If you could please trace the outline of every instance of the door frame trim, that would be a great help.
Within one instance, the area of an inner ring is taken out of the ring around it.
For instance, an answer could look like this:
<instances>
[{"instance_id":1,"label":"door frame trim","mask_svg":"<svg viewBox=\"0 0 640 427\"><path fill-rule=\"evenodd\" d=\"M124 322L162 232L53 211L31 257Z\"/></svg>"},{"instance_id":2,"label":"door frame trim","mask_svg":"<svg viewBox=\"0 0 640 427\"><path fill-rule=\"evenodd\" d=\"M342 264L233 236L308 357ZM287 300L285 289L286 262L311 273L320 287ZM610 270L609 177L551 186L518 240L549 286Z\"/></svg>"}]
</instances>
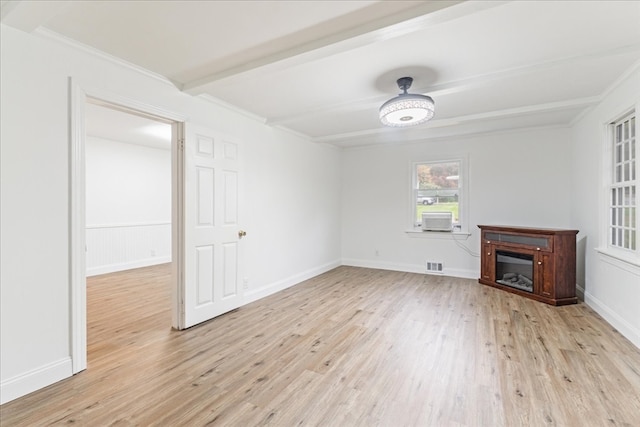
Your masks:
<instances>
[{"instance_id":1,"label":"door frame trim","mask_svg":"<svg viewBox=\"0 0 640 427\"><path fill-rule=\"evenodd\" d=\"M184 139L184 124L187 120L186 116L104 90L85 88L70 76L69 82L69 245L70 315L70 348L73 375L87 368L86 263L85 259L86 247L85 187L86 173L85 149L86 145L85 104L89 102L100 104L126 112L146 116L155 120L163 121L172 125L171 161L172 179L172 324L174 328L180 329L183 317L183 264L184 242L179 231L183 228L184 214L183 216L184 183L181 146Z\"/></svg>"}]
</instances>

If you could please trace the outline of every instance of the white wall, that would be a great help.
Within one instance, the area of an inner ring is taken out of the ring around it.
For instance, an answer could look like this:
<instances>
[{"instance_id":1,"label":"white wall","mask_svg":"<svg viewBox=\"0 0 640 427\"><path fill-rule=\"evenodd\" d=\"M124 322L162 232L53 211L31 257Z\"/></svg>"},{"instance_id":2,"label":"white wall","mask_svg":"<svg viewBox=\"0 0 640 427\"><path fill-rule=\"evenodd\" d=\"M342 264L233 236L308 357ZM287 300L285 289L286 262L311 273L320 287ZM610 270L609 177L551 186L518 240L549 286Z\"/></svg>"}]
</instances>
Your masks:
<instances>
[{"instance_id":1,"label":"white wall","mask_svg":"<svg viewBox=\"0 0 640 427\"><path fill-rule=\"evenodd\" d=\"M169 149L160 149L88 136L86 143L86 225L134 223L148 223L167 222L171 220L171 153Z\"/></svg>"},{"instance_id":2,"label":"white wall","mask_svg":"<svg viewBox=\"0 0 640 427\"><path fill-rule=\"evenodd\" d=\"M584 289L584 297L586 302L637 346L640 347L640 260L636 260L635 264L618 260L595 250L606 250L606 238L601 235L603 222L607 217L606 205L607 201L605 167L606 124L620 117L621 114L635 108L637 114L640 110L640 67L638 63L634 70L623 80L613 87L611 91L600 104L583 117L573 128L571 134L571 155L573 166L571 181L572 192L571 201L571 223L579 229L578 286Z\"/></svg>"},{"instance_id":3,"label":"white wall","mask_svg":"<svg viewBox=\"0 0 640 427\"><path fill-rule=\"evenodd\" d=\"M105 92L164 109L240 141L247 209L243 226L249 233L243 241L248 282L247 301L296 283L338 265L340 261L340 151L334 148L315 144L286 132L271 128L254 119L198 98L183 94L168 82L51 41L0 25L1 143L1 190L0 379L0 395L4 402L71 375L69 244L69 76L84 90Z\"/></svg>"},{"instance_id":4,"label":"white wall","mask_svg":"<svg viewBox=\"0 0 640 427\"><path fill-rule=\"evenodd\" d=\"M308 147L293 136L284 134L282 138L268 138L256 141L251 147L251 156L247 156L243 168L251 171L246 180L246 211L252 225L247 230L247 239L261 243L246 247L253 266L246 271L251 289L244 296L251 300L267 295L275 289L284 289L292 284L311 277L321 270L327 270L340 264L340 204L341 184L340 151L332 147L319 145L314 147L311 155Z\"/></svg>"},{"instance_id":5,"label":"white wall","mask_svg":"<svg viewBox=\"0 0 640 427\"><path fill-rule=\"evenodd\" d=\"M479 277L479 258L471 255L458 245L463 245L475 254L479 254L479 224L493 224L559 228L570 228L570 161L567 129L551 129L497 134L410 144L387 145L380 147L346 150L343 160L343 211L342 240L343 260L345 264L425 273L425 260L444 262L445 275L474 278ZM413 198L411 191L411 170L413 162L460 157L462 155L468 158L468 218L470 237L458 236L454 242L452 234L426 236L405 233L410 227L409 221Z\"/></svg>"},{"instance_id":6,"label":"white wall","mask_svg":"<svg viewBox=\"0 0 640 427\"><path fill-rule=\"evenodd\" d=\"M161 149L92 137L88 137L85 144L86 172L86 236L87 246L86 259L87 275L101 274L163 263L171 261L171 153L169 149Z\"/></svg>"}]
</instances>

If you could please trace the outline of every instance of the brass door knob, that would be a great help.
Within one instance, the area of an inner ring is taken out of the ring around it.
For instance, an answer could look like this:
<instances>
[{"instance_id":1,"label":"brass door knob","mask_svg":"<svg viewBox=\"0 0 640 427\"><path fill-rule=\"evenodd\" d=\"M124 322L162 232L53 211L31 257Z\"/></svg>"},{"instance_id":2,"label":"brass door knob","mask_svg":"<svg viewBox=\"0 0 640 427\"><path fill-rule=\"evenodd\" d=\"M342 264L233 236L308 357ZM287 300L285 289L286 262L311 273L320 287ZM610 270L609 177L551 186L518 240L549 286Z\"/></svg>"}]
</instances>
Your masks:
<instances>
[{"instance_id":1,"label":"brass door knob","mask_svg":"<svg viewBox=\"0 0 640 427\"><path fill-rule=\"evenodd\" d=\"M245 231L241 230L239 230L238 232L238 236L241 240L244 236L246 236L247 233Z\"/></svg>"}]
</instances>

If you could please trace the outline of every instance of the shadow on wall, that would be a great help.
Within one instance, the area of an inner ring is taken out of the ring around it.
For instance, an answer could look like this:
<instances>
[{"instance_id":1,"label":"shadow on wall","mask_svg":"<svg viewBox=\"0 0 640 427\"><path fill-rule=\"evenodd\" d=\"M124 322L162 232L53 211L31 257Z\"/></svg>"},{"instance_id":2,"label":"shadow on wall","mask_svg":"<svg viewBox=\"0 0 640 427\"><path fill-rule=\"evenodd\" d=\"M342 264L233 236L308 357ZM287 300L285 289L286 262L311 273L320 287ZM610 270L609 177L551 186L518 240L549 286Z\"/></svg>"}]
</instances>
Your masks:
<instances>
[{"instance_id":1,"label":"shadow on wall","mask_svg":"<svg viewBox=\"0 0 640 427\"><path fill-rule=\"evenodd\" d=\"M576 276L577 292L580 299L584 301L584 294L586 291L586 256L587 240L587 236L582 236L584 237L578 239L576 245Z\"/></svg>"}]
</instances>

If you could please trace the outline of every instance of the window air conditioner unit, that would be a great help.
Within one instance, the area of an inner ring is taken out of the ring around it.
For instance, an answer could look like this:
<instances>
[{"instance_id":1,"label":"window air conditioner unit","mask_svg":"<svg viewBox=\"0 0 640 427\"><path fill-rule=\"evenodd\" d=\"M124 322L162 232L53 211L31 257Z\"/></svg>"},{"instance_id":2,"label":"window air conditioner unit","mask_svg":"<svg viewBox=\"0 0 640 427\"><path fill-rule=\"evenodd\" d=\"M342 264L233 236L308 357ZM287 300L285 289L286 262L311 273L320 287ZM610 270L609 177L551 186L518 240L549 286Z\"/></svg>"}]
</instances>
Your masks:
<instances>
[{"instance_id":1,"label":"window air conditioner unit","mask_svg":"<svg viewBox=\"0 0 640 427\"><path fill-rule=\"evenodd\" d=\"M442 231L451 232L453 229L453 219L452 212L423 212L422 215L422 226L421 224L422 231Z\"/></svg>"}]
</instances>

